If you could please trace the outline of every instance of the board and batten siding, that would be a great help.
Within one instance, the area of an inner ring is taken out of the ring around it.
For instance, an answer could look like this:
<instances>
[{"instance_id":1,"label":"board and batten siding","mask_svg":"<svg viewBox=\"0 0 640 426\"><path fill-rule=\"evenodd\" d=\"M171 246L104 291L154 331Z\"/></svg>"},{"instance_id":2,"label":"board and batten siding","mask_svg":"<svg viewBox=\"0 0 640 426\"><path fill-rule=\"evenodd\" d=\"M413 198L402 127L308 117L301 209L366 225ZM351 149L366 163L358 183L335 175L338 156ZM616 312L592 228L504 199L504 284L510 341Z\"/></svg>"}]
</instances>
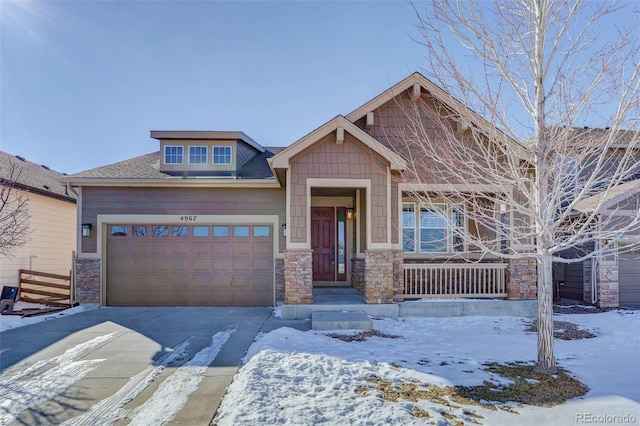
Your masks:
<instances>
[{"instance_id":1,"label":"board and batten siding","mask_svg":"<svg viewBox=\"0 0 640 426\"><path fill-rule=\"evenodd\" d=\"M98 214L174 215L279 215L280 224L285 223L285 189L259 188L168 188L82 187L82 223L92 223L95 229ZM92 232L90 237L81 238L82 253L97 253L97 232ZM278 228L273 231L279 235L279 247L284 251L285 239Z\"/></svg>"},{"instance_id":2,"label":"board and batten siding","mask_svg":"<svg viewBox=\"0 0 640 426\"><path fill-rule=\"evenodd\" d=\"M15 251L13 257L0 256L0 286L17 286L19 278L18 269L29 269L31 256L31 266L33 270L63 275L69 275L72 265L72 254L76 247L76 204L33 193L27 194L30 219L30 231L28 243Z\"/></svg>"}]
</instances>

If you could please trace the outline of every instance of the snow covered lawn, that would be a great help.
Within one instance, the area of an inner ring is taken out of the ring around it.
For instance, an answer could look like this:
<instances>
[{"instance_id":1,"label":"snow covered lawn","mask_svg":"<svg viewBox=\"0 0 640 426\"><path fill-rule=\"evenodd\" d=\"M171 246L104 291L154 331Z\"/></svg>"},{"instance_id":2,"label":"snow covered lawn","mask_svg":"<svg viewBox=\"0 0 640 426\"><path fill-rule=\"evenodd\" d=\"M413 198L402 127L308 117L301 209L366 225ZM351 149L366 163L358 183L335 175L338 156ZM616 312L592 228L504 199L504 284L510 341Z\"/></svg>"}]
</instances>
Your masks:
<instances>
[{"instance_id":1,"label":"snow covered lawn","mask_svg":"<svg viewBox=\"0 0 640 426\"><path fill-rule=\"evenodd\" d=\"M509 380L484 371L483 364L490 362L534 362L536 355L536 334L526 331L531 321L518 318L476 317L376 319L374 329L400 338L371 337L361 342L346 342L329 336L328 332L303 332L289 328L281 328L257 338L244 359L245 363L228 389L214 422L219 425L276 424L300 425L317 424L450 424L519 425L600 423L619 424L638 424L640 420L640 311L621 310L594 314L555 315L555 320L573 323L596 334L595 338L579 340L555 340L558 364L591 389L585 396L551 408L497 403L497 411L471 404L453 403L449 400L388 401L371 384L371 378L401 384L417 380L425 389L427 385L448 386L473 386L488 381L507 384Z\"/></svg>"}]
</instances>

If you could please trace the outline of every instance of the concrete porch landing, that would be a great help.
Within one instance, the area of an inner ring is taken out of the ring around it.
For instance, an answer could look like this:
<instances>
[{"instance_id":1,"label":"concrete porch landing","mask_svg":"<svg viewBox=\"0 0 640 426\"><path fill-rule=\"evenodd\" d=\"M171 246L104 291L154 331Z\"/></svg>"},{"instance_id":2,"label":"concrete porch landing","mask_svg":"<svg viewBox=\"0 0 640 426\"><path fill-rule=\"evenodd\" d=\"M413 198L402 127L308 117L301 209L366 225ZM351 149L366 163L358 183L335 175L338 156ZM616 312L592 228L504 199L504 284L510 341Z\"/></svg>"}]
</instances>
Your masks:
<instances>
[{"instance_id":1,"label":"concrete porch landing","mask_svg":"<svg viewBox=\"0 0 640 426\"><path fill-rule=\"evenodd\" d=\"M295 305L280 305L281 316L282 320L311 319L313 312L323 312L336 314L340 312L351 312L360 311L371 317L381 317L393 319L400 317L496 316L510 316L528 318L535 318L537 314L537 300L513 301L498 299L441 299L419 300L388 304L365 304L363 296L358 294L354 288L314 288L313 304Z\"/></svg>"}]
</instances>

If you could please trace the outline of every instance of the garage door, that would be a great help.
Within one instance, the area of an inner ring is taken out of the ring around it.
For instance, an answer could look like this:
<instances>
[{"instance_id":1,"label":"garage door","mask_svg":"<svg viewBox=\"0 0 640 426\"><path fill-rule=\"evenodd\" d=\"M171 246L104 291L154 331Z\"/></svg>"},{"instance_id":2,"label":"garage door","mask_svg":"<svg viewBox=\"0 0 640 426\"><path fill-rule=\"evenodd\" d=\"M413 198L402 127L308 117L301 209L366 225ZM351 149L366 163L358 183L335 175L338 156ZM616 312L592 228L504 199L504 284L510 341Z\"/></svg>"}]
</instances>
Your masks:
<instances>
[{"instance_id":1,"label":"garage door","mask_svg":"<svg viewBox=\"0 0 640 426\"><path fill-rule=\"evenodd\" d=\"M273 226L260 225L107 225L107 266L106 305L114 306L268 306L273 304Z\"/></svg>"},{"instance_id":2,"label":"garage door","mask_svg":"<svg viewBox=\"0 0 640 426\"><path fill-rule=\"evenodd\" d=\"M619 254L619 291L620 305L633 306L640 306L640 249L626 253Z\"/></svg>"}]
</instances>

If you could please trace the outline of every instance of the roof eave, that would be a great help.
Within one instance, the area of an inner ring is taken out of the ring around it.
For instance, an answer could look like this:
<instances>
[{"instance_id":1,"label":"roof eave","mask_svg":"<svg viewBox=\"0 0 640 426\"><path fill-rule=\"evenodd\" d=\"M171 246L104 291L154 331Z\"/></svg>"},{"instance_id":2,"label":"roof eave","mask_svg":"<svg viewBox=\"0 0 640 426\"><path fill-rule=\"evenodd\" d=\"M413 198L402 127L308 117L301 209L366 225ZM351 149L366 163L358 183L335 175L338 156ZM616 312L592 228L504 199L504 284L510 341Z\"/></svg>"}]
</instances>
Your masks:
<instances>
[{"instance_id":1,"label":"roof eave","mask_svg":"<svg viewBox=\"0 0 640 426\"><path fill-rule=\"evenodd\" d=\"M98 178L76 177L71 177L60 181L76 187L84 186L134 187L228 187L247 188L251 187L270 188L280 188L281 186L277 179L273 178L269 179L230 179L182 178L142 179L119 178Z\"/></svg>"}]
</instances>

